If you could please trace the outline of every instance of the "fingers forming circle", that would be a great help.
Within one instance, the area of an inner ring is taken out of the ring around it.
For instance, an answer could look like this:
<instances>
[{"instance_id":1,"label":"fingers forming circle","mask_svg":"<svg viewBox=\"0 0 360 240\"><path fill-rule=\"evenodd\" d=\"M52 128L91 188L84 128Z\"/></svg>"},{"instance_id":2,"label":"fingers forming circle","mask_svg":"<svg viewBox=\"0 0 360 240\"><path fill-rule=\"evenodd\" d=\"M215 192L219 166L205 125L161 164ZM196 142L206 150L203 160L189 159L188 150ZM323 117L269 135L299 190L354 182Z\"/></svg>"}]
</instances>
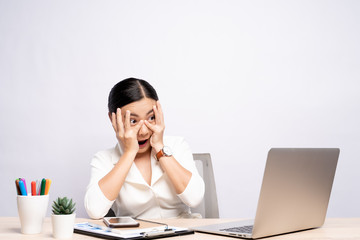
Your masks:
<instances>
[{"instance_id":1,"label":"fingers forming circle","mask_svg":"<svg viewBox=\"0 0 360 240\"><path fill-rule=\"evenodd\" d=\"M145 120L145 124L150 130L154 132L155 130L155 126L147 121L148 120Z\"/></svg>"}]
</instances>

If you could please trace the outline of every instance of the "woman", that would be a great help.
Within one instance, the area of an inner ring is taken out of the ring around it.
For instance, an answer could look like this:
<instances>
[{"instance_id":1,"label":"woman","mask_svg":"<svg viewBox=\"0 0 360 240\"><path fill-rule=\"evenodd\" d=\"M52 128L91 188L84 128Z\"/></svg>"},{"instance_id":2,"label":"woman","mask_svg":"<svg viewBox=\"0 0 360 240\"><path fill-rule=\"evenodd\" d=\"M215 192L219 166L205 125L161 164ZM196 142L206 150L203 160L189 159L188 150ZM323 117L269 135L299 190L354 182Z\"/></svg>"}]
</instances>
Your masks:
<instances>
[{"instance_id":1,"label":"woman","mask_svg":"<svg viewBox=\"0 0 360 240\"><path fill-rule=\"evenodd\" d=\"M85 207L89 216L95 219L104 217L111 207L116 216L128 216L146 218L159 218L190 217L190 208L198 205L202 200L204 193L204 183L195 166L190 148L183 138L177 137L163 137L165 127L163 113L155 89L146 81L134 78L130 78L119 82L111 90L108 101L109 115L118 143L115 148L98 152L94 157L91 163L91 177L85 197Z\"/></svg>"}]
</instances>

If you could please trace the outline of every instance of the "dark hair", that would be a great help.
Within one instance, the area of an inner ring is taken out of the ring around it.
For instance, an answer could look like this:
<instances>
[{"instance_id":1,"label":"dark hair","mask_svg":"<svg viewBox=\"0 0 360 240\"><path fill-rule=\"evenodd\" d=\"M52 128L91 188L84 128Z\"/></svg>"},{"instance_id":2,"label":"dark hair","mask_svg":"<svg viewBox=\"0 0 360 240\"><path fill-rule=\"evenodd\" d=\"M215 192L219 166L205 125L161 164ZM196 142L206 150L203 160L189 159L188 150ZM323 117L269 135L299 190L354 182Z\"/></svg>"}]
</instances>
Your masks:
<instances>
[{"instance_id":1,"label":"dark hair","mask_svg":"<svg viewBox=\"0 0 360 240\"><path fill-rule=\"evenodd\" d=\"M110 113L115 112L117 108L120 108L124 106L133 102L138 101L144 98L149 98L153 99L157 101L158 97L156 92L154 88L146 81L141 79L131 78L127 78L117 83L111 90L108 99L108 109Z\"/></svg>"}]
</instances>

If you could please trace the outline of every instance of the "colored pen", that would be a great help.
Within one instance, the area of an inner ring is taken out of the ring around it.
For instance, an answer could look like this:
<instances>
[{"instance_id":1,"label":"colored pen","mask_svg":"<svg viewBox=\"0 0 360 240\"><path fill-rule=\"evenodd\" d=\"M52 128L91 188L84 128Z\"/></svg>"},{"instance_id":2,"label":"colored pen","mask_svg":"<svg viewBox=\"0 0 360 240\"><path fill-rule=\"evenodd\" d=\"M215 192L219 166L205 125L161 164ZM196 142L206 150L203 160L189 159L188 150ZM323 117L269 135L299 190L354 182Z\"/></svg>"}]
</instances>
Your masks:
<instances>
[{"instance_id":1,"label":"colored pen","mask_svg":"<svg viewBox=\"0 0 360 240\"><path fill-rule=\"evenodd\" d=\"M45 196L46 194L47 196L50 188L51 183L51 179L46 179Z\"/></svg>"},{"instance_id":2,"label":"colored pen","mask_svg":"<svg viewBox=\"0 0 360 240\"><path fill-rule=\"evenodd\" d=\"M28 193L27 188L26 182L24 178L21 178L22 182L23 181L25 187L26 193L27 191Z\"/></svg>"},{"instance_id":3,"label":"colored pen","mask_svg":"<svg viewBox=\"0 0 360 240\"><path fill-rule=\"evenodd\" d=\"M31 188L32 196L36 196L37 195L36 190L36 183L37 182L33 181L31 183Z\"/></svg>"},{"instance_id":4,"label":"colored pen","mask_svg":"<svg viewBox=\"0 0 360 240\"><path fill-rule=\"evenodd\" d=\"M41 184L41 190L40 195L44 195L45 193L45 188L46 182L45 178L43 178Z\"/></svg>"},{"instance_id":5,"label":"colored pen","mask_svg":"<svg viewBox=\"0 0 360 240\"><path fill-rule=\"evenodd\" d=\"M19 195L21 195L21 193L19 185L19 179L16 179L15 182L18 196Z\"/></svg>"},{"instance_id":6,"label":"colored pen","mask_svg":"<svg viewBox=\"0 0 360 240\"><path fill-rule=\"evenodd\" d=\"M22 180L19 180L19 185L21 193L21 195L26 196L27 196L27 194L24 183Z\"/></svg>"},{"instance_id":7,"label":"colored pen","mask_svg":"<svg viewBox=\"0 0 360 240\"><path fill-rule=\"evenodd\" d=\"M40 195L41 191L41 181L40 180L36 180L36 188L37 186L36 191L37 195Z\"/></svg>"}]
</instances>

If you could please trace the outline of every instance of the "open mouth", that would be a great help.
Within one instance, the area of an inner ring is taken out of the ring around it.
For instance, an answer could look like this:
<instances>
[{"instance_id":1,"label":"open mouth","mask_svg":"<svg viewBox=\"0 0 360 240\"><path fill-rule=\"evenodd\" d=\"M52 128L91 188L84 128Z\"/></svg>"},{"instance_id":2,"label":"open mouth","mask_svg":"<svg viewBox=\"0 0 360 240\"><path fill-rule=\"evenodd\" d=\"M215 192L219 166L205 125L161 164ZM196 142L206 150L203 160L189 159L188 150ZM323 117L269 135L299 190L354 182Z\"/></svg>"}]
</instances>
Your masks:
<instances>
[{"instance_id":1,"label":"open mouth","mask_svg":"<svg viewBox=\"0 0 360 240\"><path fill-rule=\"evenodd\" d=\"M147 138L146 140L140 141L138 141L139 146L140 148L145 146L148 140Z\"/></svg>"}]
</instances>

